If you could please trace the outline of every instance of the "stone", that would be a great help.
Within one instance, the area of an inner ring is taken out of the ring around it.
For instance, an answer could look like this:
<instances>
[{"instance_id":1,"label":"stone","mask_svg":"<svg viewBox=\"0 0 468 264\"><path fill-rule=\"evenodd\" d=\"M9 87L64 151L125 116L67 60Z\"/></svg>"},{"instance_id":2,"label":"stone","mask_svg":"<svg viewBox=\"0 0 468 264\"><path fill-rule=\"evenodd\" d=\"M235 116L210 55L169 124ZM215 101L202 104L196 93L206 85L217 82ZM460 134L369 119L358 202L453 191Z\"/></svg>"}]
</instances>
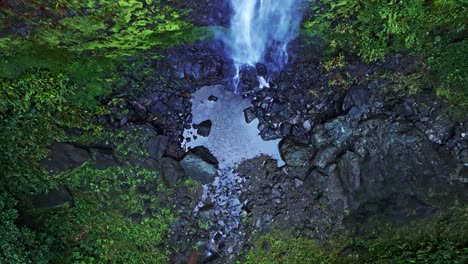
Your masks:
<instances>
[{"instance_id":1,"label":"stone","mask_svg":"<svg viewBox=\"0 0 468 264\"><path fill-rule=\"evenodd\" d=\"M56 189L50 190L49 192L36 196L33 200L33 204L35 208L45 209L60 206L68 203L72 203L73 199L67 188L63 186L60 186Z\"/></svg>"},{"instance_id":2,"label":"stone","mask_svg":"<svg viewBox=\"0 0 468 264\"><path fill-rule=\"evenodd\" d=\"M163 156L165 151L168 144L169 139L167 136L159 135L158 136L152 137L147 141L147 147L146 147L150 158L159 161L162 157Z\"/></svg>"},{"instance_id":3,"label":"stone","mask_svg":"<svg viewBox=\"0 0 468 264\"><path fill-rule=\"evenodd\" d=\"M185 177L184 169L179 163L179 162L169 157L165 157L160 160L160 172L165 184L169 187L173 187L177 182Z\"/></svg>"},{"instance_id":4,"label":"stone","mask_svg":"<svg viewBox=\"0 0 468 264\"><path fill-rule=\"evenodd\" d=\"M425 132L429 139L430 140L438 144L442 144L446 142L454 133L454 131L455 125L450 121L449 120L440 118L440 119L432 123L428 129Z\"/></svg>"},{"instance_id":5,"label":"stone","mask_svg":"<svg viewBox=\"0 0 468 264\"><path fill-rule=\"evenodd\" d=\"M265 233L269 231L273 220L273 218L271 215L267 214L266 214L257 220L255 226L259 231L261 233Z\"/></svg>"},{"instance_id":6,"label":"stone","mask_svg":"<svg viewBox=\"0 0 468 264\"><path fill-rule=\"evenodd\" d=\"M268 71L266 65L261 63L257 63L256 66L257 75L260 76L266 77L268 73Z\"/></svg>"},{"instance_id":7,"label":"stone","mask_svg":"<svg viewBox=\"0 0 468 264\"><path fill-rule=\"evenodd\" d=\"M313 148L306 145L290 137L287 137L280 141L279 146L281 157L285 162L288 166L295 167L302 167L306 165L311 157L314 153Z\"/></svg>"},{"instance_id":8,"label":"stone","mask_svg":"<svg viewBox=\"0 0 468 264\"><path fill-rule=\"evenodd\" d=\"M191 153L193 153L201 158L208 163L213 164L214 164L217 169L218 169L218 161L213 155L207 148L202 146L198 146L190 150Z\"/></svg>"},{"instance_id":9,"label":"stone","mask_svg":"<svg viewBox=\"0 0 468 264\"><path fill-rule=\"evenodd\" d=\"M88 152L84 149L74 146L70 144L57 142L52 144L49 149L49 155L45 159L40 162L46 169L50 174L55 174L73 169L82 165L85 161L89 160L90 156Z\"/></svg>"},{"instance_id":10,"label":"stone","mask_svg":"<svg viewBox=\"0 0 468 264\"><path fill-rule=\"evenodd\" d=\"M248 107L250 108L247 108L243 110L244 116L246 123L249 123L253 121L256 117L255 113L255 109L252 107Z\"/></svg>"},{"instance_id":11,"label":"stone","mask_svg":"<svg viewBox=\"0 0 468 264\"><path fill-rule=\"evenodd\" d=\"M303 128L307 131L305 132L309 132L311 130L312 126L312 124L310 120L305 120L302 125L303 125Z\"/></svg>"},{"instance_id":12,"label":"stone","mask_svg":"<svg viewBox=\"0 0 468 264\"><path fill-rule=\"evenodd\" d=\"M213 182L214 178L218 175L217 170L217 165L206 161L201 157L192 151L187 153L180 163L180 164L184 169L186 175L202 183L203 184L207 184Z\"/></svg>"},{"instance_id":13,"label":"stone","mask_svg":"<svg viewBox=\"0 0 468 264\"><path fill-rule=\"evenodd\" d=\"M242 90L240 91L244 92L252 90L258 87L259 83L257 77L257 72L255 68L251 66L244 66L240 71L240 81L239 86Z\"/></svg>"},{"instance_id":14,"label":"stone","mask_svg":"<svg viewBox=\"0 0 468 264\"><path fill-rule=\"evenodd\" d=\"M360 164L358 155L352 152L348 152L343 155L338 163L338 167L340 178L341 183L344 191L348 193L352 193L359 189L361 181Z\"/></svg>"},{"instance_id":15,"label":"stone","mask_svg":"<svg viewBox=\"0 0 468 264\"><path fill-rule=\"evenodd\" d=\"M213 95L212 95L208 97L208 100L213 102L217 102L218 99L219 98Z\"/></svg>"},{"instance_id":16,"label":"stone","mask_svg":"<svg viewBox=\"0 0 468 264\"><path fill-rule=\"evenodd\" d=\"M206 120L200 123L201 124L196 125L197 129L197 134L204 137L208 137L210 133L212 124L212 121L210 120Z\"/></svg>"},{"instance_id":17,"label":"stone","mask_svg":"<svg viewBox=\"0 0 468 264\"><path fill-rule=\"evenodd\" d=\"M298 188L302 186L303 185L303 181L301 180L296 178L295 181L295 187Z\"/></svg>"},{"instance_id":18,"label":"stone","mask_svg":"<svg viewBox=\"0 0 468 264\"><path fill-rule=\"evenodd\" d=\"M93 149L90 150L93 161L93 167L96 169L103 170L112 167L117 166L118 164L111 150L93 148Z\"/></svg>"},{"instance_id":19,"label":"stone","mask_svg":"<svg viewBox=\"0 0 468 264\"><path fill-rule=\"evenodd\" d=\"M341 149L335 146L331 146L324 149L320 150L317 154L315 159L313 163L316 166L322 169L325 169L327 165L328 165L334 162L341 152Z\"/></svg>"}]
</instances>

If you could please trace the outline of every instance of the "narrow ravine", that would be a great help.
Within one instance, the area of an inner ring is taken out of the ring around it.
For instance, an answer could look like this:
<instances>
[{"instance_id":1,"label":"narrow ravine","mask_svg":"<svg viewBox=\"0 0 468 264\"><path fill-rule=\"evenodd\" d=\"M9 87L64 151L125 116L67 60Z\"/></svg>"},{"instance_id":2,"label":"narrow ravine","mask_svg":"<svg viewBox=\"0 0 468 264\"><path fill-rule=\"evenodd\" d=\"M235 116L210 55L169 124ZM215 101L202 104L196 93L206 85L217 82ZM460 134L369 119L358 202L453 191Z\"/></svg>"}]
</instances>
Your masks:
<instances>
[{"instance_id":1,"label":"narrow ravine","mask_svg":"<svg viewBox=\"0 0 468 264\"><path fill-rule=\"evenodd\" d=\"M206 147L218 161L218 166L217 176L212 183L205 184L203 196L194 211L196 215L206 207L212 205L215 216L213 221L210 225L210 239L204 256L209 257L214 254L220 254L221 246L226 253L238 252L243 233L240 227L242 212L242 204L239 198L244 188L243 184L244 180L234 172L237 166L244 160L250 159L262 154L270 156L279 161L279 165L283 165L278 149L279 140L263 141L257 128L258 119L245 121L244 110L251 106L250 101L230 91L226 91L223 85L203 87L192 95L192 125L184 131L185 140L184 144L187 150L201 146ZM208 135L203 136L198 134L200 124L211 122Z\"/></svg>"},{"instance_id":2,"label":"narrow ravine","mask_svg":"<svg viewBox=\"0 0 468 264\"><path fill-rule=\"evenodd\" d=\"M244 99L239 94L245 94L251 89L261 89L269 86L269 76L268 71L275 72L279 71L288 61L288 44L295 38L300 23L301 17L297 8L301 0L278 1L266 0L231 0L232 14L230 33L224 40L228 49L228 56L232 57L236 69L236 73L233 79L234 93L226 91L225 86L215 86L203 87L192 95L192 125L184 131L184 146L189 149L201 146L206 147L217 160L219 164L217 176L212 183L205 184L203 197L194 212L198 214L201 209L211 205L214 207L215 221L210 224L210 239L204 253L204 258L240 251L240 243L243 233L240 226L242 212L242 204L239 198L242 192L244 180L234 172L236 168L242 161L264 154L271 156L283 165L278 149L280 139L265 141L260 137L258 127L259 121L249 115L249 109L252 105L249 99ZM245 74L249 80L246 86ZM196 133L202 129L203 133Z\"/></svg>"}]
</instances>

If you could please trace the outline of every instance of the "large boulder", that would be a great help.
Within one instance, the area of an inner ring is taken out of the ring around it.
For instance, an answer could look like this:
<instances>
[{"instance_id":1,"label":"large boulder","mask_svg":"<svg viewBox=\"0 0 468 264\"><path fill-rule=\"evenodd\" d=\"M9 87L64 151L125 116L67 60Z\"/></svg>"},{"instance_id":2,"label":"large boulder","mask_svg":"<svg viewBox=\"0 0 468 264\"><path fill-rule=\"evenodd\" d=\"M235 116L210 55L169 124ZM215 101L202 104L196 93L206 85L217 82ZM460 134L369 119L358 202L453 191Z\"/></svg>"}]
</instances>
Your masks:
<instances>
[{"instance_id":1,"label":"large boulder","mask_svg":"<svg viewBox=\"0 0 468 264\"><path fill-rule=\"evenodd\" d=\"M202 183L203 184L207 184L213 182L214 178L218 175L217 171L218 167L217 165L217 161L206 148L198 147L188 152L180 163L180 165L184 168L186 175Z\"/></svg>"},{"instance_id":2,"label":"large boulder","mask_svg":"<svg viewBox=\"0 0 468 264\"><path fill-rule=\"evenodd\" d=\"M157 161L159 161L162 157L163 156L165 151L168 144L169 139L167 136L159 135L158 136L152 137L148 140L147 145L147 150L150 157L151 158Z\"/></svg>"},{"instance_id":3,"label":"large boulder","mask_svg":"<svg viewBox=\"0 0 468 264\"><path fill-rule=\"evenodd\" d=\"M160 169L161 175L165 183L168 187L171 187L175 185L177 181L184 178L185 176L184 168L179 164L179 162L169 157L165 157L160 160Z\"/></svg>"},{"instance_id":4,"label":"large boulder","mask_svg":"<svg viewBox=\"0 0 468 264\"><path fill-rule=\"evenodd\" d=\"M49 155L44 159L40 162L46 169L49 173L54 174L70 170L79 166L88 160L90 156L87 150L74 146L70 144L57 142L52 144L49 149Z\"/></svg>"},{"instance_id":5,"label":"large boulder","mask_svg":"<svg viewBox=\"0 0 468 264\"><path fill-rule=\"evenodd\" d=\"M310 159L315 153L315 149L290 137L287 137L280 141L279 146L281 157L289 167L306 167Z\"/></svg>"},{"instance_id":6,"label":"large boulder","mask_svg":"<svg viewBox=\"0 0 468 264\"><path fill-rule=\"evenodd\" d=\"M93 167L97 169L102 170L112 167L117 166L118 164L113 154L113 150L101 149L93 148L90 150L93 161Z\"/></svg>"},{"instance_id":7,"label":"large boulder","mask_svg":"<svg viewBox=\"0 0 468 264\"><path fill-rule=\"evenodd\" d=\"M63 186L59 186L58 188L51 190L47 193L36 196L33 200L33 204L35 208L39 208L43 209L56 207L62 205L69 203L71 203L73 199L71 195L67 189Z\"/></svg>"}]
</instances>

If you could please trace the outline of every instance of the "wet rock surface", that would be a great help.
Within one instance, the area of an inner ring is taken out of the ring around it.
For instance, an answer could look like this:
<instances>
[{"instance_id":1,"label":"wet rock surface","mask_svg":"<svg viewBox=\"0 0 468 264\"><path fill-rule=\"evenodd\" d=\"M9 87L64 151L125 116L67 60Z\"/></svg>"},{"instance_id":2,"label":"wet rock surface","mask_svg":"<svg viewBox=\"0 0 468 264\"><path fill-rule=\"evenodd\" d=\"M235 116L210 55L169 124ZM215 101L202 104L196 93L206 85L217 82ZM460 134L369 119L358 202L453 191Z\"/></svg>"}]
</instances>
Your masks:
<instances>
[{"instance_id":1,"label":"wet rock surface","mask_svg":"<svg viewBox=\"0 0 468 264\"><path fill-rule=\"evenodd\" d=\"M187 151L181 147L183 131L193 122L191 95L201 86L223 84L228 87L235 73L232 63L222 54L223 46L219 42L203 43L166 50L165 59L150 62L149 66L161 75L162 79L141 79L137 76L128 83L144 87L141 91L133 93L132 87L123 98L123 109L130 110L125 115L115 107L99 121L107 127L126 129L135 128L146 135L141 148L149 151L151 157L129 156L133 163L160 170L166 185L177 189L173 203L177 210L177 220L173 225L170 240L173 263L186 263L195 250L199 252L199 260L215 263L234 263L236 256L249 247L249 243L256 236L276 229L290 230L295 234L320 240L349 231L358 225L370 227L375 219L400 224L436 213L451 201L467 202L466 186L468 175L468 123L452 120L444 111L444 107L427 88L414 95L405 92L405 84L388 76L388 72L407 77L418 72L422 62L413 57L393 56L382 62L367 65L357 61L348 62L342 68L325 70L321 51L301 44L299 40L291 45L291 63L280 73L273 72L261 65L244 70L241 77L245 97L253 104L243 107L240 116L246 122L258 122L259 133L264 140L282 139L278 149L286 164L279 168L277 161L264 155L243 162L234 170L236 182L220 181L218 160L222 161L222 157L213 157L208 149L198 148ZM118 159L105 152L91 155L104 167L112 166ZM200 125L205 119L197 120L199 136L212 135L217 122ZM203 184L218 183L217 187L199 185L195 187L179 186L177 182L190 177ZM242 220L227 223L229 205L233 206ZM222 105L223 97L209 93L205 104ZM221 188L237 197L239 201L227 201L217 192ZM257 76L268 76L269 86L259 90ZM229 238L226 230L235 234ZM237 133L233 130L222 133Z\"/></svg>"},{"instance_id":2,"label":"wet rock surface","mask_svg":"<svg viewBox=\"0 0 468 264\"><path fill-rule=\"evenodd\" d=\"M217 162L215 158L208 152L198 148L197 150L188 152L185 156L181 161L180 164L183 168L186 174L190 177L204 184L211 183L218 174L217 171Z\"/></svg>"},{"instance_id":3,"label":"wet rock surface","mask_svg":"<svg viewBox=\"0 0 468 264\"><path fill-rule=\"evenodd\" d=\"M53 189L48 192L44 194L39 195L33 198L33 206L36 208L44 209L51 208L67 204L73 202L73 198L65 186L58 186L57 188Z\"/></svg>"},{"instance_id":4,"label":"wet rock surface","mask_svg":"<svg viewBox=\"0 0 468 264\"><path fill-rule=\"evenodd\" d=\"M341 69L327 71L322 67L320 52L308 49L303 57L292 57L292 63L281 73L271 73L261 65L243 73L246 96L253 104L242 113L246 122L258 119L258 130L263 139L282 139L279 149L286 165L278 169L277 162L264 155L244 162L235 170L246 188L238 189L242 220L236 230L242 230L232 253L205 255L201 252L229 252L223 235L213 235L213 230L220 230L219 222L223 220L223 212L216 208L217 196L211 194L212 189L198 189L197 196L183 195L176 199L187 211L179 214L181 220L174 224L173 244L182 252L173 254L173 263L185 263L196 246L201 254L198 259L212 263L233 263L236 254L247 248L249 243L255 236L276 229L287 229L298 235L322 240L334 235L348 232L357 225L370 226L375 222L368 219L378 219L400 224L433 214L443 207L444 201L451 200L466 201L465 187L468 158L468 124L453 121L443 112L444 106L439 103L432 94L425 92L415 95L394 90L402 84L380 74L391 70L406 75L416 72L421 63L415 58L391 57L386 62L367 65L357 62L349 63ZM198 85L230 83L233 72L229 61L213 49L213 44L202 51L196 44L194 49L168 51L175 56L165 67L162 62L155 67L164 68L171 63L175 65L167 74L169 82L165 84L153 82L137 101L145 110L145 119L159 132L169 137L165 155L173 158L173 162L180 160L186 176L200 180L204 183L212 183L216 177L216 163L194 153L186 154L178 146L182 130L192 121L190 96ZM257 89L253 75L270 74L269 88ZM187 56L197 58L203 65L194 68ZM330 85L331 81L344 77L345 84ZM202 162L212 173L197 169ZM171 183L183 176L165 179ZM207 102L218 103L214 95ZM191 164L192 168L185 168L184 164ZM203 201L203 206L197 207L199 201ZM299 45L296 50L306 49ZM186 66L179 66L183 60Z\"/></svg>"},{"instance_id":5,"label":"wet rock surface","mask_svg":"<svg viewBox=\"0 0 468 264\"><path fill-rule=\"evenodd\" d=\"M49 173L54 174L70 170L79 166L89 159L90 159L90 155L88 151L82 148L77 147L70 144L57 142L51 145L49 149L49 154L41 163Z\"/></svg>"},{"instance_id":6,"label":"wet rock surface","mask_svg":"<svg viewBox=\"0 0 468 264\"><path fill-rule=\"evenodd\" d=\"M161 159L160 164L160 172L162 177L163 177L165 184L169 187L174 187L177 182L178 181L184 178L185 178L185 173L184 169L179 163L179 162L169 157L165 157Z\"/></svg>"}]
</instances>

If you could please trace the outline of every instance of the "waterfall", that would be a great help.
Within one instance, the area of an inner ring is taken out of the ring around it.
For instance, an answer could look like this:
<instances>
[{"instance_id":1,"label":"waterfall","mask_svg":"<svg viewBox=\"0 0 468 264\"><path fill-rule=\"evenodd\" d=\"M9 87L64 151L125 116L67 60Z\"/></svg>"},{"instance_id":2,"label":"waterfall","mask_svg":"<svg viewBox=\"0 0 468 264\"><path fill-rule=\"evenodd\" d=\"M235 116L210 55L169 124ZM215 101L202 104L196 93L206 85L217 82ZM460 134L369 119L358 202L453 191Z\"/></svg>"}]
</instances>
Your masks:
<instances>
[{"instance_id":1,"label":"waterfall","mask_svg":"<svg viewBox=\"0 0 468 264\"><path fill-rule=\"evenodd\" d=\"M227 46L236 66L237 74L234 81L236 86L239 82L239 73L244 66L254 66L258 63L264 64L272 71L279 71L288 61L287 45L296 37L300 23L301 17L299 9L302 0L230 0L233 11L230 34L227 40ZM265 79L259 79L260 85L266 86Z\"/></svg>"}]
</instances>

